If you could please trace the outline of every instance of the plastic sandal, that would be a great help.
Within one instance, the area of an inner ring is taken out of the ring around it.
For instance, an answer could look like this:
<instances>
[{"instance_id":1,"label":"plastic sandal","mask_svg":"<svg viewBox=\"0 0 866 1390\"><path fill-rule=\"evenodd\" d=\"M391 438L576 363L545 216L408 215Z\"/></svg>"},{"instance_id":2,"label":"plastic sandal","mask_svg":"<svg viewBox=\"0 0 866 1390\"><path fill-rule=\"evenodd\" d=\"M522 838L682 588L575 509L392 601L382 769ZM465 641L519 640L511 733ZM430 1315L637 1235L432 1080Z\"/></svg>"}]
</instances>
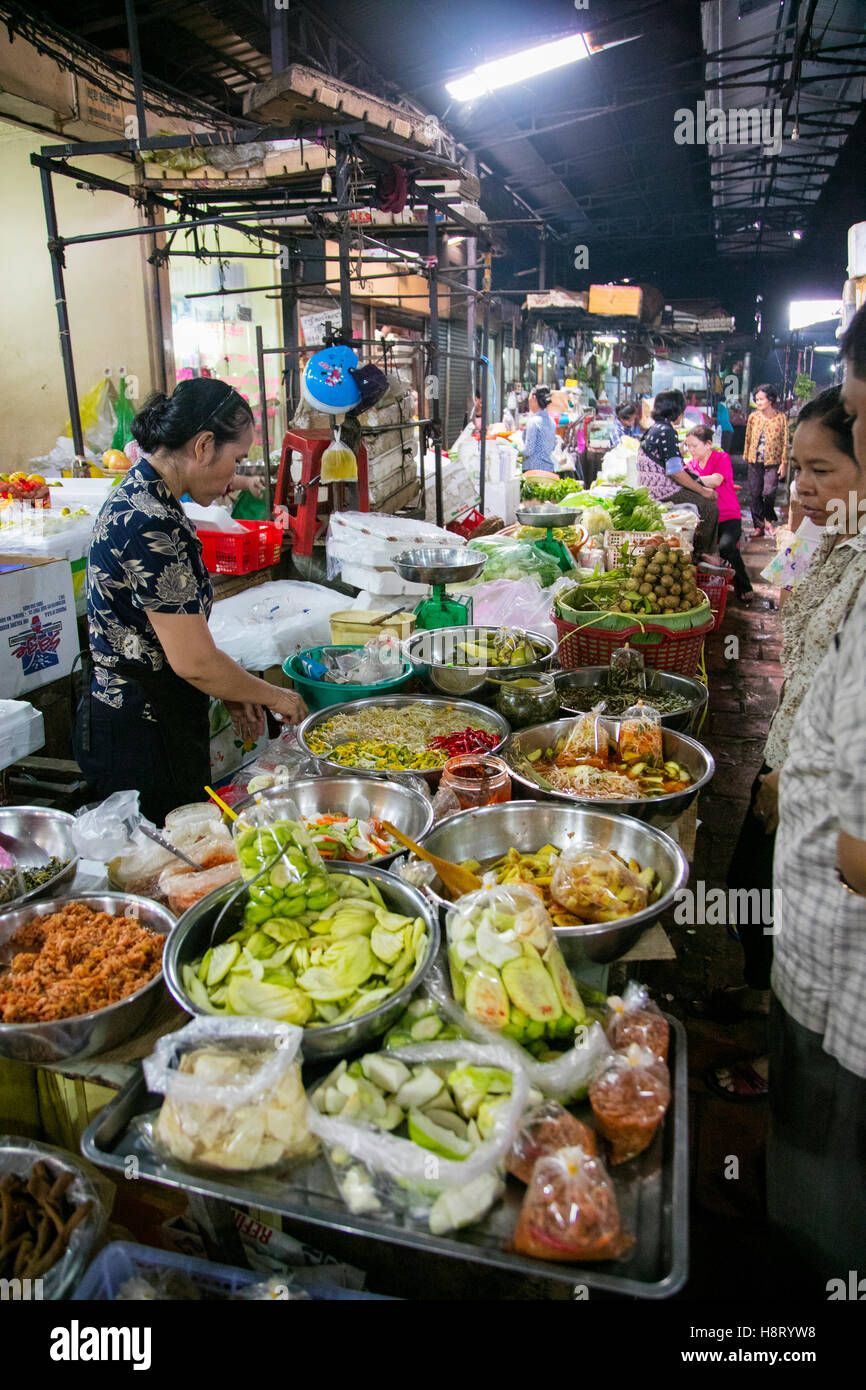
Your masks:
<instances>
[{"instance_id":1,"label":"plastic sandal","mask_svg":"<svg viewBox=\"0 0 866 1390\"><path fill-rule=\"evenodd\" d=\"M766 1100L769 1093L769 1082L759 1074L749 1062L735 1063L726 1068L712 1068L704 1073L704 1080L709 1090L724 1100L734 1103L752 1103ZM721 1082L720 1077L730 1078L735 1089L729 1089Z\"/></svg>"}]
</instances>

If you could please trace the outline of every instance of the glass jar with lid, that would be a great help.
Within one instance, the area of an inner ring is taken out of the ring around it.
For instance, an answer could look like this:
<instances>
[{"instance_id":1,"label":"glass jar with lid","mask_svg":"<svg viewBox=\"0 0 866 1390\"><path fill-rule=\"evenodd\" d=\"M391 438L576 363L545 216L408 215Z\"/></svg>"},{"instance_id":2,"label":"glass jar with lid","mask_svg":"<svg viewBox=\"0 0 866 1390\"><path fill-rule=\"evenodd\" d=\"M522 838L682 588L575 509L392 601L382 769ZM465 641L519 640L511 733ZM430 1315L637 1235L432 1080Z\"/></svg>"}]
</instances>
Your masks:
<instances>
[{"instance_id":1,"label":"glass jar with lid","mask_svg":"<svg viewBox=\"0 0 866 1390\"><path fill-rule=\"evenodd\" d=\"M502 683L499 687L495 707L508 721L511 727L515 730L549 722L559 717L560 707L559 697L553 676L546 672Z\"/></svg>"},{"instance_id":2,"label":"glass jar with lid","mask_svg":"<svg viewBox=\"0 0 866 1390\"><path fill-rule=\"evenodd\" d=\"M449 759L444 766L440 785L442 790L449 789L457 798L461 809L468 809L506 802L511 798L511 781L508 767L502 759L491 755L461 754Z\"/></svg>"}]
</instances>

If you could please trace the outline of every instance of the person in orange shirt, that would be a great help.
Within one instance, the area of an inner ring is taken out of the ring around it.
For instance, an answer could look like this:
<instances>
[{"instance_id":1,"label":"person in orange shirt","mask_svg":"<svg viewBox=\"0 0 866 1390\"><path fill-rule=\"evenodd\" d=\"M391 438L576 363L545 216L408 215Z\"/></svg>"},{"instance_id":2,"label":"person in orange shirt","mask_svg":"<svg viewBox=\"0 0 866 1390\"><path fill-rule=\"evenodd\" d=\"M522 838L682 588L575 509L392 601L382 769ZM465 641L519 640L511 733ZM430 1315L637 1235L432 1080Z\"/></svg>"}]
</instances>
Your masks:
<instances>
[{"instance_id":1,"label":"person in orange shirt","mask_svg":"<svg viewBox=\"0 0 866 1390\"><path fill-rule=\"evenodd\" d=\"M788 422L783 412L777 409L778 393L772 385L761 385L754 391L755 409L749 416L746 427L744 450L744 458L748 465L748 476L753 529L750 538L774 537L776 520L775 501L779 480L785 476L788 454Z\"/></svg>"}]
</instances>

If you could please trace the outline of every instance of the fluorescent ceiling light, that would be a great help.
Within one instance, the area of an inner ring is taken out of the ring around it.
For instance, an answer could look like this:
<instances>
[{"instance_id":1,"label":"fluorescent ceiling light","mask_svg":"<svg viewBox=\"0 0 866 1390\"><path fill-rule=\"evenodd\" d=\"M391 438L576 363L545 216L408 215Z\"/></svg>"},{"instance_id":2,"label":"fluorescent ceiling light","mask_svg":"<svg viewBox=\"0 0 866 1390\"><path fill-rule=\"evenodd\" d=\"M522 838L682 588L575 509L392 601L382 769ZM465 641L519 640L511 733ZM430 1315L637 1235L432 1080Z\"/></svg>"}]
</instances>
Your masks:
<instances>
[{"instance_id":1,"label":"fluorescent ceiling light","mask_svg":"<svg viewBox=\"0 0 866 1390\"><path fill-rule=\"evenodd\" d=\"M818 323L840 318L842 311L842 299L815 299L813 300L791 301L789 307L789 331L794 331Z\"/></svg>"},{"instance_id":2,"label":"fluorescent ceiling light","mask_svg":"<svg viewBox=\"0 0 866 1390\"><path fill-rule=\"evenodd\" d=\"M837 347L821 345L822 346L814 346L813 351L817 353L832 354L836 355L838 351Z\"/></svg>"},{"instance_id":3,"label":"fluorescent ceiling light","mask_svg":"<svg viewBox=\"0 0 866 1390\"><path fill-rule=\"evenodd\" d=\"M446 90L456 101L470 101L495 89L507 86L588 57L590 52L585 35L578 33L561 39L521 51L511 56L480 65L474 71L459 79L446 83Z\"/></svg>"}]
</instances>

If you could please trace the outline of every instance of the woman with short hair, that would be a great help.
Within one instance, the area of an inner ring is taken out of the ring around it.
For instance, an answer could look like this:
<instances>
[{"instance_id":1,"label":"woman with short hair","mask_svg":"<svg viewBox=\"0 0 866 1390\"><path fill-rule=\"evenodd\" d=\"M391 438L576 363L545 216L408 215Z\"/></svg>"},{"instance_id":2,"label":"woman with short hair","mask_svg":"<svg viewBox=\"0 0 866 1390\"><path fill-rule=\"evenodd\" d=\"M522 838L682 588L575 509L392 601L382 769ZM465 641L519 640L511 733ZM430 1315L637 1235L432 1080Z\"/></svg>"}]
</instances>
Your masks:
<instances>
[{"instance_id":1,"label":"woman with short hair","mask_svg":"<svg viewBox=\"0 0 866 1390\"><path fill-rule=\"evenodd\" d=\"M738 546L742 530L740 505L734 488L732 466L729 454L713 446L713 430L707 425L696 425L691 428L684 442L685 447L690 455L690 464L705 485L717 491L719 517L718 532L718 547L721 558L734 569L734 588L739 599L748 606L752 602L753 589Z\"/></svg>"},{"instance_id":2,"label":"woman with short hair","mask_svg":"<svg viewBox=\"0 0 866 1390\"><path fill-rule=\"evenodd\" d=\"M714 550L719 514L715 491L688 472L681 453L676 431L684 416L685 404L683 393L678 390L658 392L652 408L653 424L641 438L637 458L638 484L647 488L650 497L659 502L676 504L691 503L699 511L699 521L693 542L695 559Z\"/></svg>"},{"instance_id":3,"label":"woman with short hair","mask_svg":"<svg viewBox=\"0 0 866 1390\"><path fill-rule=\"evenodd\" d=\"M554 452L557 438L555 423L548 409L551 402L551 392L547 386L539 385L532 389L529 396L529 406L530 416L524 427L523 469L555 471Z\"/></svg>"},{"instance_id":4,"label":"woman with short hair","mask_svg":"<svg viewBox=\"0 0 866 1390\"><path fill-rule=\"evenodd\" d=\"M755 409L747 419L744 449L744 458L747 463L753 527L751 539L759 539L766 535L773 538L777 521L775 501L779 480L785 476L789 445L788 422L783 412L777 408L778 393L773 386L766 384L756 388L754 393Z\"/></svg>"}]
</instances>

